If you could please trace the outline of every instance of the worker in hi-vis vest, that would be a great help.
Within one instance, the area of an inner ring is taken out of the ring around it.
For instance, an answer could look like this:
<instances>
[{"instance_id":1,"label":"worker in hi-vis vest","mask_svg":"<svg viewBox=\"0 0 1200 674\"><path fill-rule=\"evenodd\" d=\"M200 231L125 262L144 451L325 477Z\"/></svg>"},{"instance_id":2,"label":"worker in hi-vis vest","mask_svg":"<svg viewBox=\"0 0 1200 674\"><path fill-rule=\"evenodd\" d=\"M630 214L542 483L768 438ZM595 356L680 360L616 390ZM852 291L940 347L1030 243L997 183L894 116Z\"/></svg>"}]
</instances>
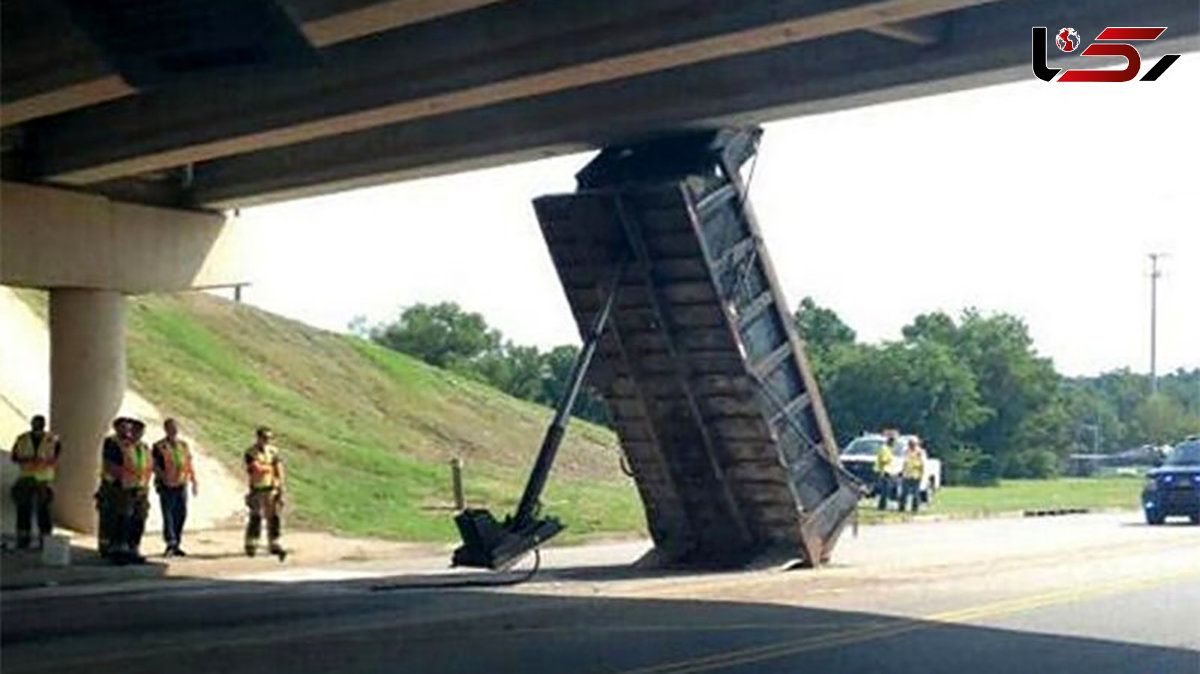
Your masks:
<instances>
[{"instance_id":1,"label":"worker in hi-vis vest","mask_svg":"<svg viewBox=\"0 0 1200 674\"><path fill-rule=\"evenodd\" d=\"M900 511L904 511L909 498L911 498L911 511L915 513L919 510L920 494L920 485L925 472L926 454L920 443L919 437L914 436L909 439L902 461L901 476L902 483L899 507Z\"/></svg>"},{"instance_id":2,"label":"worker in hi-vis vest","mask_svg":"<svg viewBox=\"0 0 1200 674\"><path fill-rule=\"evenodd\" d=\"M108 538L104 551L109 560L118 564L142 564L146 562L139 550L149 510L148 490L153 470L150 448L142 441L146 425L138 419L121 418L116 421L118 432L111 442L105 440L102 459L102 487L106 501L100 505L102 522L106 515L110 518Z\"/></svg>"},{"instance_id":3,"label":"worker in hi-vis vest","mask_svg":"<svg viewBox=\"0 0 1200 674\"><path fill-rule=\"evenodd\" d=\"M876 482L875 486L878 498L878 510L886 510L888 501L894 489L891 467L895 457L896 434L888 432L876 453L874 465L874 473Z\"/></svg>"},{"instance_id":4,"label":"worker in hi-vis vest","mask_svg":"<svg viewBox=\"0 0 1200 674\"><path fill-rule=\"evenodd\" d=\"M120 462L112 459L121 455L121 444L130 432L129 419L125 417L119 417L112 422L113 433L105 437L102 443L100 478L95 497L96 507L98 515L98 553L105 558L109 558L111 549L116 541L119 523L118 519L117 504L120 488Z\"/></svg>"},{"instance_id":5,"label":"worker in hi-vis vest","mask_svg":"<svg viewBox=\"0 0 1200 674\"><path fill-rule=\"evenodd\" d=\"M284 467L278 451L272 444L273 434L270 428L264 426L257 429L255 443L245 451L244 457L249 489L246 499L249 515L245 535L245 551L248 556L256 555L262 531L262 523L266 520L269 551L283 561L287 553L280 544L281 530L281 514L284 504Z\"/></svg>"},{"instance_id":6,"label":"worker in hi-vis vest","mask_svg":"<svg viewBox=\"0 0 1200 674\"><path fill-rule=\"evenodd\" d=\"M159 496L163 522L163 535L166 546L163 557L187 556L181 545L183 530L187 515L188 487L194 496L199 493L188 442L179 437L177 422L171 418L164 420L164 437L153 444L152 449L156 490Z\"/></svg>"},{"instance_id":7,"label":"worker in hi-vis vest","mask_svg":"<svg viewBox=\"0 0 1200 674\"><path fill-rule=\"evenodd\" d=\"M42 546L42 541L53 529L48 507L53 499L53 485L58 458L61 452L61 445L58 437L46 429L46 418L37 414L30 420L30 430L17 437L11 450L11 460L19 466L19 476L12 488L12 496L16 505L17 523L17 548L29 548L32 538L31 526L33 515L36 514L38 529L38 548Z\"/></svg>"}]
</instances>

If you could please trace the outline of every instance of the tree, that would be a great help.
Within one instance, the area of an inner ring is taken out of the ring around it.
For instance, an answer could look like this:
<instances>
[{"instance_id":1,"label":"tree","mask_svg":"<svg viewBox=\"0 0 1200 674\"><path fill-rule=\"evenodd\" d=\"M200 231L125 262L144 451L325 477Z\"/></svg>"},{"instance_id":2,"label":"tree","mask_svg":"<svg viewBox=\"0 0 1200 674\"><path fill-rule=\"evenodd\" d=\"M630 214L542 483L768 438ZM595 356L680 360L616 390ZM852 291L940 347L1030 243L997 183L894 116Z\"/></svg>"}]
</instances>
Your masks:
<instances>
[{"instance_id":1,"label":"tree","mask_svg":"<svg viewBox=\"0 0 1200 674\"><path fill-rule=\"evenodd\" d=\"M1060 379L1050 360L1037 355L1026 325L1021 319L1007 314L984 315L972 308L963 312L957 325L943 313L922 314L902 331L908 340L915 343L934 343L946 345L953 351L956 359L973 373L980 403L993 411L990 417L965 434L963 441L998 457L998 465L1003 471L1006 455L1025 449L1019 434L1027 417L1055 401ZM1039 438L1055 438L1055 447L1040 447L1061 454L1069 450L1069 418L1055 414L1040 420ZM1044 427L1052 421L1064 427L1051 429Z\"/></svg>"},{"instance_id":2,"label":"tree","mask_svg":"<svg viewBox=\"0 0 1200 674\"><path fill-rule=\"evenodd\" d=\"M1183 405L1177 400L1162 393L1159 393L1148 397L1139 404L1133 415L1133 426L1141 443L1160 445L1174 443L1200 427L1196 418L1188 415Z\"/></svg>"},{"instance_id":3,"label":"tree","mask_svg":"<svg viewBox=\"0 0 1200 674\"><path fill-rule=\"evenodd\" d=\"M1188 370L1181 369L1160 377L1159 396L1151 399L1149 376L1124 368L1095 376L1072 378L1066 384L1074 421L1078 425L1099 425L1102 432L1102 451L1109 452L1121 451L1142 445L1175 442L1182 436L1200 431L1200 369ZM1090 436L1085 444L1090 446Z\"/></svg>"},{"instance_id":4,"label":"tree","mask_svg":"<svg viewBox=\"0 0 1200 674\"><path fill-rule=\"evenodd\" d=\"M910 343L896 342L877 346L860 346L838 349L822 390L835 427L847 438L864 430L897 427L922 436L931 448L946 448L958 444L959 438L990 418L990 410L980 402L972 372L958 361L948 346L930 342Z\"/></svg>"},{"instance_id":5,"label":"tree","mask_svg":"<svg viewBox=\"0 0 1200 674\"><path fill-rule=\"evenodd\" d=\"M1012 451L1004 452L1003 474L1008 477L1047 478L1054 476L1074 446L1075 438L1075 429L1065 398L1057 398L1023 416L1014 433Z\"/></svg>"},{"instance_id":6,"label":"tree","mask_svg":"<svg viewBox=\"0 0 1200 674\"><path fill-rule=\"evenodd\" d=\"M492 351L482 356L475 365L474 369L480 373L485 381L508 394L521 399L540 401L546 370L543 354L534 346L520 346L507 341L502 349Z\"/></svg>"},{"instance_id":7,"label":"tree","mask_svg":"<svg viewBox=\"0 0 1200 674\"><path fill-rule=\"evenodd\" d=\"M1119 416L1115 405L1094 388L1089 385L1090 379L1082 378L1063 381L1062 394L1073 431L1074 444L1078 451L1088 452L1112 453L1122 450L1127 431L1126 425Z\"/></svg>"},{"instance_id":8,"label":"tree","mask_svg":"<svg viewBox=\"0 0 1200 674\"><path fill-rule=\"evenodd\" d=\"M813 298L805 296L801 301L793 316L793 321L799 335L809 349L827 351L835 345L853 344L856 339L856 332L840 318L836 312L831 309L817 305Z\"/></svg>"},{"instance_id":9,"label":"tree","mask_svg":"<svg viewBox=\"0 0 1200 674\"><path fill-rule=\"evenodd\" d=\"M451 301L434 305L418 304L405 308L395 322L374 326L369 332L370 339L385 347L411 355L438 367L457 369L469 368L471 363L482 356L499 348L501 337L499 332L490 328L480 314L467 312Z\"/></svg>"},{"instance_id":10,"label":"tree","mask_svg":"<svg viewBox=\"0 0 1200 674\"><path fill-rule=\"evenodd\" d=\"M805 351L818 379L822 379L832 364L837 349L853 345L856 339L856 332L840 318L836 312L831 309L817 305L813 298L805 296L801 301L793 315L793 322L798 335L805 345Z\"/></svg>"},{"instance_id":11,"label":"tree","mask_svg":"<svg viewBox=\"0 0 1200 674\"><path fill-rule=\"evenodd\" d=\"M540 402L549 406L555 406L563 394L569 382L569 377L579 353L579 347L571 345L560 345L543 354L544 372ZM611 417L602 396L585 380L576 401L574 411L575 416L600 424L611 425Z\"/></svg>"},{"instance_id":12,"label":"tree","mask_svg":"<svg viewBox=\"0 0 1200 674\"><path fill-rule=\"evenodd\" d=\"M451 301L434 305L416 304L403 310L397 320L367 328L364 318L356 317L348 327L355 334L364 335L384 347L411 355L435 366L450 369L488 384L512 396L553 407L558 401L569 380L570 373L579 351L577 346L563 345L542 353L536 346L520 345L504 340L500 332L491 328L480 314L467 312ZM574 416L605 425L611 424L609 413L600 395L592 388L585 385L576 399Z\"/></svg>"},{"instance_id":13,"label":"tree","mask_svg":"<svg viewBox=\"0 0 1200 674\"><path fill-rule=\"evenodd\" d=\"M355 314L347 324L347 331L352 335L369 338L370 336L371 328L365 315L359 314Z\"/></svg>"},{"instance_id":14,"label":"tree","mask_svg":"<svg viewBox=\"0 0 1200 674\"><path fill-rule=\"evenodd\" d=\"M958 335L958 329L951 317L943 312L939 311L917 315L912 323L902 328L902 335L906 341L919 341L926 340L951 346L955 346Z\"/></svg>"},{"instance_id":15,"label":"tree","mask_svg":"<svg viewBox=\"0 0 1200 674\"><path fill-rule=\"evenodd\" d=\"M1200 367L1189 371L1181 368L1159 379L1160 390L1166 395L1179 401L1186 413L1200 420Z\"/></svg>"}]
</instances>

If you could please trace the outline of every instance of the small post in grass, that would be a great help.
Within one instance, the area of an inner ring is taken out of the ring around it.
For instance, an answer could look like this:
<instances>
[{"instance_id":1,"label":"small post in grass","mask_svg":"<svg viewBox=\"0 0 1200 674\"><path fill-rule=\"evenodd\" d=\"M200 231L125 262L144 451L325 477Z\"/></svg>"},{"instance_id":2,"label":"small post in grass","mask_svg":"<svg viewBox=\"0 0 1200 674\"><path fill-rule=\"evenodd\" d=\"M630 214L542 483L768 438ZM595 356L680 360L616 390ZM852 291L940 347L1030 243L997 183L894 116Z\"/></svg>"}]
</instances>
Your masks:
<instances>
[{"instance_id":1,"label":"small post in grass","mask_svg":"<svg viewBox=\"0 0 1200 674\"><path fill-rule=\"evenodd\" d=\"M453 496L456 511L462 511L465 507L465 498L463 489L462 474L463 462L461 458L455 457L450 460Z\"/></svg>"}]
</instances>

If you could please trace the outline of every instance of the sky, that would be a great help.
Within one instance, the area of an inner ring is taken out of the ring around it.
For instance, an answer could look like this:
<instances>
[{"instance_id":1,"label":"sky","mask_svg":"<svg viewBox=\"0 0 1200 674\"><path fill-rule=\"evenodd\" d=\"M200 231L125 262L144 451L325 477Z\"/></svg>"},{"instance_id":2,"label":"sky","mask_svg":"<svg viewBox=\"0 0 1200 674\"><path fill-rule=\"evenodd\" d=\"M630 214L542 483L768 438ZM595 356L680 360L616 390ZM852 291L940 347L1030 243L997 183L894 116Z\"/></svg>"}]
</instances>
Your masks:
<instances>
[{"instance_id":1,"label":"sky","mask_svg":"<svg viewBox=\"0 0 1200 674\"><path fill-rule=\"evenodd\" d=\"M1142 373L1149 369L1150 269L1149 252L1165 252L1159 289L1158 371L1200 365L1200 54L1190 53L1155 83L1047 84L1035 79L767 124L749 195L785 294L792 306L807 295L838 312L864 341L894 340L917 313L940 310L957 315L964 307L1015 314L1027 321L1037 349L1067 375L1093 374L1125 366ZM332 330L343 330L356 314L372 322L394 318L404 305L450 300L479 313L514 342L546 346L580 341L532 209L533 197L573 190L573 176L593 155L581 154L248 209L241 214L261 255L243 299L263 308Z\"/></svg>"}]
</instances>

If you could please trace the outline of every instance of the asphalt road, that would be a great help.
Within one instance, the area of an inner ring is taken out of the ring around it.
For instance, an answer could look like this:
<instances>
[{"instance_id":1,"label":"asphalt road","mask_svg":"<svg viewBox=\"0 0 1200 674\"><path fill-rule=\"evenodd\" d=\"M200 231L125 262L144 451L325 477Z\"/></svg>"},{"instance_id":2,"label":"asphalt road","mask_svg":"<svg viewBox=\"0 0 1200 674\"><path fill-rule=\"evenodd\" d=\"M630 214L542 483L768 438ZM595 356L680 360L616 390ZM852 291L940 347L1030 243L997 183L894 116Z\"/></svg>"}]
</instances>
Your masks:
<instances>
[{"instance_id":1,"label":"asphalt road","mask_svg":"<svg viewBox=\"0 0 1200 674\"><path fill-rule=\"evenodd\" d=\"M643 549L636 544L599 547L548 554L548 568L532 582L510 588L443 587L476 576L435 573L336 580L346 569L291 569L244 579L5 592L0 603L0 655L4 672L322 672L632 672L665 674L691 672L905 672L973 674L1041 672L1200 674L1200 527L1140 527L1132 514L1017 520L928 523L869 528L840 547L834 566L820 570L692 575L634 573L625 565ZM396 583L419 588L379 590Z\"/></svg>"}]
</instances>

